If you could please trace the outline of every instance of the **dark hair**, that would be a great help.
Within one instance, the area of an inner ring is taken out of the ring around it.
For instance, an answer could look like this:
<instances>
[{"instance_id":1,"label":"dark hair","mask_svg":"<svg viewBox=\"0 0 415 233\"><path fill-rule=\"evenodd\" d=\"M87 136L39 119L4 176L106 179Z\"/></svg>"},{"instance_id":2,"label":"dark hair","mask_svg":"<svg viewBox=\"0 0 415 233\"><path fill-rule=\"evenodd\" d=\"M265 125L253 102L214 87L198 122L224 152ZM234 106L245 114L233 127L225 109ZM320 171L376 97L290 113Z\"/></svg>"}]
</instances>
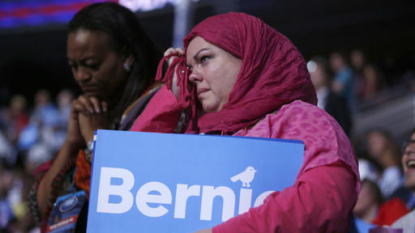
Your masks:
<instances>
[{"instance_id":1,"label":"dark hair","mask_svg":"<svg viewBox=\"0 0 415 233\"><path fill-rule=\"evenodd\" d=\"M367 184L369 186L371 194L372 194L376 202L376 203L380 205L380 204L384 203L384 200L380 189L377 183L373 181L368 179L365 179L361 181L361 186L364 186L362 185Z\"/></svg>"},{"instance_id":2,"label":"dark hair","mask_svg":"<svg viewBox=\"0 0 415 233\"><path fill-rule=\"evenodd\" d=\"M109 36L109 42L115 52L121 55L125 55L131 53L134 57L134 62L130 73L119 101L115 107L112 114L113 122L117 125L124 110L144 92L153 81L155 76L158 64L163 55L150 38L142 26L137 16L130 10L118 4L109 2L99 3L89 5L78 12L69 23L68 28L68 34L80 29L104 32Z\"/></svg>"}]
</instances>

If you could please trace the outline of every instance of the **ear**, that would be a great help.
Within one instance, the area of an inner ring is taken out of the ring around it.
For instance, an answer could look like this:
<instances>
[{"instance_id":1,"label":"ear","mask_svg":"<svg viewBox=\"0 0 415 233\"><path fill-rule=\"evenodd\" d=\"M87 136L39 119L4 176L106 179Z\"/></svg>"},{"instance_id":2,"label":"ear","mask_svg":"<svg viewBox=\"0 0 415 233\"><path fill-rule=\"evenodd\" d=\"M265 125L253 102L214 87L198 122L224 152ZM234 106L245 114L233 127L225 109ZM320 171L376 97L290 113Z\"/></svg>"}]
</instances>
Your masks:
<instances>
[{"instance_id":1,"label":"ear","mask_svg":"<svg viewBox=\"0 0 415 233\"><path fill-rule=\"evenodd\" d=\"M128 64L131 68L132 67L135 60L134 56L132 55L134 54L130 54L127 56L126 57L124 61L124 64Z\"/></svg>"}]
</instances>

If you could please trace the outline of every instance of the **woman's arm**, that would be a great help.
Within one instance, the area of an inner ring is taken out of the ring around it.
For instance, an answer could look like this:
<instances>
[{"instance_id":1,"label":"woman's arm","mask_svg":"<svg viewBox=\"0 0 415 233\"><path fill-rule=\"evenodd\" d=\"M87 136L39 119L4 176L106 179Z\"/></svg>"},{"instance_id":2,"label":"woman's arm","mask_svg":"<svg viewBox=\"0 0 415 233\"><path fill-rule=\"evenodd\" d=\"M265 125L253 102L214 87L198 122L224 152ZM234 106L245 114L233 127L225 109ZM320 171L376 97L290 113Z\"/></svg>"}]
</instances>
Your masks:
<instances>
[{"instance_id":1,"label":"woman's arm","mask_svg":"<svg viewBox=\"0 0 415 233\"><path fill-rule=\"evenodd\" d=\"M144 110L136 120L130 130L132 131L151 132L156 132L173 133L180 119L181 113L183 108L174 95L171 90L170 90L164 85L152 98Z\"/></svg>"},{"instance_id":2,"label":"woman's arm","mask_svg":"<svg viewBox=\"0 0 415 233\"><path fill-rule=\"evenodd\" d=\"M254 232L256 233L287 232L293 233L298 232L347 232L349 224L349 215L357 199L355 186L356 182L353 172L342 162L338 162L334 165L327 165L313 168L303 173L296 181L294 185L280 192L276 192L272 194L265 200L264 204L256 208L252 208L249 212L235 217L213 228L213 233Z\"/></svg>"},{"instance_id":3,"label":"woman's arm","mask_svg":"<svg viewBox=\"0 0 415 233\"><path fill-rule=\"evenodd\" d=\"M42 216L44 215L50 202L50 195L52 191L52 183L54 179L68 161L73 158L78 154L79 148L73 147L70 143L65 141L65 142L56 156L54 162L50 168L43 177L39 184L37 191L37 203L39 211Z\"/></svg>"},{"instance_id":4,"label":"woman's arm","mask_svg":"<svg viewBox=\"0 0 415 233\"><path fill-rule=\"evenodd\" d=\"M37 203L39 211L42 216L44 215L50 202L50 196L53 190L52 184L56 176L71 159L74 160L78 154L79 150L85 148L86 144L93 136L94 131L98 128L105 128L107 123L101 119L106 119L107 108L106 103L100 103L97 98L81 96L71 104L71 110L66 138L60 150L57 154L49 170L45 174L39 184L37 191Z\"/></svg>"}]
</instances>

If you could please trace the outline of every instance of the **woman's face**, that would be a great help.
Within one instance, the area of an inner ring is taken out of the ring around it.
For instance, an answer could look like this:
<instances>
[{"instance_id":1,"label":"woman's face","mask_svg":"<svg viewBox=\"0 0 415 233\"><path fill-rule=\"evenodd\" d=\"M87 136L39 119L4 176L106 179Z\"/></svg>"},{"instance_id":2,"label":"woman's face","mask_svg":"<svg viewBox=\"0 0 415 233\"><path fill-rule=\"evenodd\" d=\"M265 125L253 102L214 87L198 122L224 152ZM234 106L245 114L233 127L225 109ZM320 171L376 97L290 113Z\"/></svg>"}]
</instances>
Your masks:
<instances>
[{"instance_id":1,"label":"woman's face","mask_svg":"<svg viewBox=\"0 0 415 233\"><path fill-rule=\"evenodd\" d=\"M373 132L371 132L368 136L368 148L369 156L375 159L378 159L382 152L389 146L390 146L390 142L388 140L386 136L379 132L375 131Z\"/></svg>"},{"instance_id":2,"label":"woman's face","mask_svg":"<svg viewBox=\"0 0 415 233\"><path fill-rule=\"evenodd\" d=\"M127 78L127 73L123 68L123 64L127 60L115 52L110 45L108 35L103 32L80 29L69 34L67 45L67 53L69 65L71 67L74 78L79 85L86 96L93 96L102 101L106 101L110 103L118 100L120 93L123 89Z\"/></svg>"},{"instance_id":3,"label":"woman's face","mask_svg":"<svg viewBox=\"0 0 415 233\"><path fill-rule=\"evenodd\" d=\"M205 112L217 112L221 110L224 104L228 102L229 95L232 90L238 76L242 64L242 60L236 57L216 46L206 41L201 37L195 37L190 43L188 47L186 56L188 65L191 71L189 79L197 87L197 96Z\"/></svg>"}]
</instances>

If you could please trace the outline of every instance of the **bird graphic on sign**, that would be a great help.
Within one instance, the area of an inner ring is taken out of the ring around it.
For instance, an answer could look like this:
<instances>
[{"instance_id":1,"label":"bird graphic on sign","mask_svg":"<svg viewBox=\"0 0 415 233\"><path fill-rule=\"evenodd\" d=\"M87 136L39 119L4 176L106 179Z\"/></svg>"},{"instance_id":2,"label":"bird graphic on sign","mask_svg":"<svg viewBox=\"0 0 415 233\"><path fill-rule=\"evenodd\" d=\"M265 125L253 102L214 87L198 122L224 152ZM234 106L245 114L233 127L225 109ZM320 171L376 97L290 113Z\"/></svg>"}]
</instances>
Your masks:
<instances>
[{"instance_id":1,"label":"bird graphic on sign","mask_svg":"<svg viewBox=\"0 0 415 233\"><path fill-rule=\"evenodd\" d=\"M230 178L232 182L235 182L239 180L242 182L242 186L245 187L250 187L250 182L252 182L254 178L256 172L257 172L252 166L248 166L244 171Z\"/></svg>"}]
</instances>

